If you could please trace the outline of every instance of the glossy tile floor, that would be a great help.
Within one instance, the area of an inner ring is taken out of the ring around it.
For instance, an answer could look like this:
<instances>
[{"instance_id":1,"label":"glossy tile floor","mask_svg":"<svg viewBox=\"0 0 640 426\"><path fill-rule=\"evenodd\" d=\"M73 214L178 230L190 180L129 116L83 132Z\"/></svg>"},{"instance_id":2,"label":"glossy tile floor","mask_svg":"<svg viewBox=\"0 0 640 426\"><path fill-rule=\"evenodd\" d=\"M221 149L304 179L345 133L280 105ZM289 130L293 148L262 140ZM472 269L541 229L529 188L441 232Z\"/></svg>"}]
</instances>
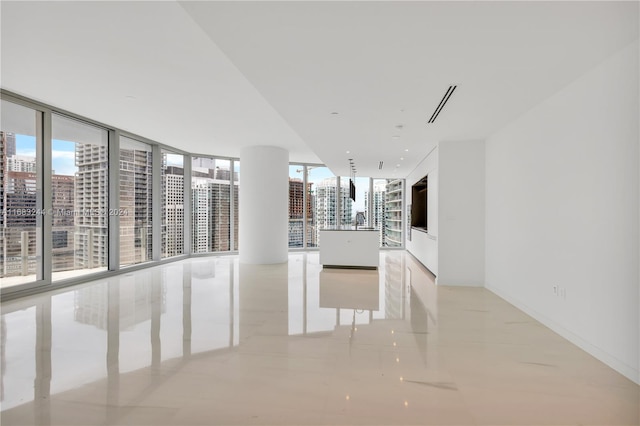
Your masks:
<instances>
[{"instance_id":1,"label":"glossy tile floor","mask_svg":"<svg viewBox=\"0 0 640 426\"><path fill-rule=\"evenodd\" d=\"M293 253L285 265L259 266L238 265L237 256L188 259L56 292L2 304L2 425L27 424L91 425L96 424L164 425L263 424L353 424L558 425L562 424L637 425L639 421L640 388L488 291L477 288L435 287L432 276L403 251L382 252L379 271L322 270L316 253Z\"/></svg>"}]
</instances>

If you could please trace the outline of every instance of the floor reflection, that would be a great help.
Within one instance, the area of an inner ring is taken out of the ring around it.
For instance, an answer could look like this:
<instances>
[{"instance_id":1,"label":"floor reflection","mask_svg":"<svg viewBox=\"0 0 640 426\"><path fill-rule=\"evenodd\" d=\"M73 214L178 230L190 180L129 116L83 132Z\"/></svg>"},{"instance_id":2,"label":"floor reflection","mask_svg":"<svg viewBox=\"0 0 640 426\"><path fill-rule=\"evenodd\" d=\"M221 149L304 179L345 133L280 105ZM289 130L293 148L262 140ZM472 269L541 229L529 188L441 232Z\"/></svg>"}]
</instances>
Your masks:
<instances>
[{"instance_id":1,"label":"floor reflection","mask_svg":"<svg viewBox=\"0 0 640 426\"><path fill-rule=\"evenodd\" d=\"M3 304L2 320L2 369L1 394L3 411L35 400L36 424L49 424L49 401L52 393L60 393L107 377L106 405L119 405L119 382L122 374L148 367L153 371L161 368L162 362L240 345L248 338L257 334L291 336L328 332L343 325L369 324L376 320L403 318L407 310L403 268L404 256L399 252L382 255L383 267L378 271L325 270L317 263L317 254L291 254L288 264L263 266L239 265L236 257L201 258L138 271L80 286L62 293Z\"/></svg>"},{"instance_id":2,"label":"floor reflection","mask_svg":"<svg viewBox=\"0 0 640 426\"><path fill-rule=\"evenodd\" d=\"M377 270L351 270L325 269L320 272L319 281L319 308L348 309L374 311L378 311L380 306L379 293L379 274Z\"/></svg>"},{"instance_id":3,"label":"floor reflection","mask_svg":"<svg viewBox=\"0 0 640 426\"><path fill-rule=\"evenodd\" d=\"M49 424L190 423L281 423L348 423L353 422L420 423L428 412L447 423L467 424L480 418L499 423L507 420L477 406L462 397L486 386L476 375L506 380L494 390L499 396L512 386L501 369L491 370L493 364L509 369L520 387L536 365L561 365L559 359L548 359L553 350L570 354L569 368L588 364L591 384L601 382L606 396L606 385L614 382L620 399L602 399L603 412L616 405L624 420L636 421L638 387L615 374L599 380L605 368L551 333L543 334L536 323L482 289L436 288L433 276L404 251L382 252L379 271L323 270L316 253L293 253L286 264L256 266L239 264L236 256L197 258L128 273L50 294L40 295L3 304L1 320L1 367L0 395L3 423ZM573 384L548 376L547 380L559 389L572 390ZM530 395L540 391L534 383L524 390ZM548 350L537 353L541 341ZM514 323L527 331L514 331ZM511 342L497 346L487 342Z\"/></svg>"}]
</instances>

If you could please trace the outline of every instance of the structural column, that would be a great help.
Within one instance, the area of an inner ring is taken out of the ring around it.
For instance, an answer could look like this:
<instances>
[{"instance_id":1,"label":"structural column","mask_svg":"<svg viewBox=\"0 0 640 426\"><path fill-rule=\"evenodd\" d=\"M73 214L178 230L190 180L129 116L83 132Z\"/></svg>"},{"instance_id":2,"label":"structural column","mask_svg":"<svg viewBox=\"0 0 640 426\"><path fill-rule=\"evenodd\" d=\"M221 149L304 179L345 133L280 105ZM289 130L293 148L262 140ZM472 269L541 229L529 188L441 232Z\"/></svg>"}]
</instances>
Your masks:
<instances>
[{"instance_id":1,"label":"structural column","mask_svg":"<svg viewBox=\"0 0 640 426\"><path fill-rule=\"evenodd\" d=\"M240 262L248 264L271 264L287 262L288 255L288 151L279 147L267 146L253 146L243 148L240 155L241 177L239 192L239 248Z\"/></svg>"}]
</instances>

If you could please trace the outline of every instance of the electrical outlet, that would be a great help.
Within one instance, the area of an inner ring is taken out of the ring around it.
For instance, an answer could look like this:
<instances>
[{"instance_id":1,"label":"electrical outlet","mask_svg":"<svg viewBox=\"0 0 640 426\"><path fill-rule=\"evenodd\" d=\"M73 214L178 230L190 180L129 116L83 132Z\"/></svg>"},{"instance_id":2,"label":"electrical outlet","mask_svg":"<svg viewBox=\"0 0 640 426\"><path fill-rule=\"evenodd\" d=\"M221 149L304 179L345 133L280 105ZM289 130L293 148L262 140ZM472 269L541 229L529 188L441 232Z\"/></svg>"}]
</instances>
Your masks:
<instances>
[{"instance_id":1,"label":"electrical outlet","mask_svg":"<svg viewBox=\"0 0 640 426\"><path fill-rule=\"evenodd\" d=\"M553 294L556 296L558 296L558 285L553 285Z\"/></svg>"},{"instance_id":2,"label":"electrical outlet","mask_svg":"<svg viewBox=\"0 0 640 426\"><path fill-rule=\"evenodd\" d=\"M559 290L559 294L561 298L561 299L566 300L566 289L564 287L560 287Z\"/></svg>"}]
</instances>

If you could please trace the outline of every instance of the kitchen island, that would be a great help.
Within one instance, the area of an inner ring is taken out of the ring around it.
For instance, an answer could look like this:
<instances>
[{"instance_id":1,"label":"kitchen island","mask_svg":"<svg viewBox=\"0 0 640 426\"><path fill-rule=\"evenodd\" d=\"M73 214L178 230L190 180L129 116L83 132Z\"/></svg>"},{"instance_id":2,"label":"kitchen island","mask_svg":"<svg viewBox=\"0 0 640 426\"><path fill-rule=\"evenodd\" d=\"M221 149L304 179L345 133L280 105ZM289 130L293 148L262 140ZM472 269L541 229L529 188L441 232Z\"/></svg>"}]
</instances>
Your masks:
<instances>
[{"instance_id":1,"label":"kitchen island","mask_svg":"<svg viewBox=\"0 0 640 426\"><path fill-rule=\"evenodd\" d=\"M369 230L338 229L334 230L320 230L320 246L319 261L324 267L345 268L377 269L379 264L379 230Z\"/></svg>"}]
</instances>

